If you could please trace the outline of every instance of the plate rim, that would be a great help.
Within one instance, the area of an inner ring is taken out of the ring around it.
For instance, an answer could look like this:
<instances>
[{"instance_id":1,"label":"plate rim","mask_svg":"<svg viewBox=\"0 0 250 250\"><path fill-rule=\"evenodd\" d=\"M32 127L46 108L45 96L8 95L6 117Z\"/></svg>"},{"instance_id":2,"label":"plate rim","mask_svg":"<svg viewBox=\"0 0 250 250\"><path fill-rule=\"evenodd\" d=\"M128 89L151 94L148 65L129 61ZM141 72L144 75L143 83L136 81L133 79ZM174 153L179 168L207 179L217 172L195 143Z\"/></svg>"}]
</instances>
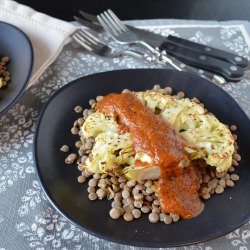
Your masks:
<instances>
[{"instance_id":1,"label":"plate rim","mask_svg":"<svg viewBox=\"0 0 250 250\"><path fill-rule=\"evenodd\" d=\"M29 48L31 53L30 54L30 65L28 73L24 83L20 90L10 103L10 104L1 110L0 111L0 116L1 116L7 112L10 108L12 108L23 94L28 84L31 77L34 64L34 52L32 44L28 36L19 28L12 24L2 21L0 21L0 24L2 24L6 26L6 27L10 27L15 30L23 36L27 42Z\"/></svg>"},{"instance_id":2,"label":"plate rim","mask_svg":"<svg viewBox=\"0 0 250 250\"><path fill-rule=\"evenodd\" d=\"M94 77L97 75L102 75L109 74L113 72L138 71L160 71L177 72L181 74L185 74L198 79L205 81L210 84L216 89L226 95L241 109L244 116L250 123L250 120L242 108L230 94L218 86L212 83L207 80L195 75L191 74L187 72L182 72L174 70L166 69L138 68L140 69L121 69L95 73L80 77L71 81L59 89L53 94L42 108L39 115L36 126L34 138L33 152L36 171L37 176L41 186L46 196L53 207L64 217L77 228L89 234L102 239L109 241L113 243L117 243L126 246L130 246L150 248L180 247L193 245L213 240L223 236L235 230L245 224L250 220L250 212L248 218L243 221L235 227L230 228L222 233L218 233L209 237L204 238L199 240L193 240L192 242L176 243L154 243L140 244L138 241L133 243L130 239L128 243L124 243L123 238L112 238L112 236L108 236L97 233L86 228L73 219L62 210L54 200L52 196L47 190L46 185L44 185L42 179L40 170L38 162L38 156L37 147L38 133L40 126L42 118L46 110L49 105L57 95L64 91L72 85L79 81L83 79Z\"/></svg>"}]
</instances>

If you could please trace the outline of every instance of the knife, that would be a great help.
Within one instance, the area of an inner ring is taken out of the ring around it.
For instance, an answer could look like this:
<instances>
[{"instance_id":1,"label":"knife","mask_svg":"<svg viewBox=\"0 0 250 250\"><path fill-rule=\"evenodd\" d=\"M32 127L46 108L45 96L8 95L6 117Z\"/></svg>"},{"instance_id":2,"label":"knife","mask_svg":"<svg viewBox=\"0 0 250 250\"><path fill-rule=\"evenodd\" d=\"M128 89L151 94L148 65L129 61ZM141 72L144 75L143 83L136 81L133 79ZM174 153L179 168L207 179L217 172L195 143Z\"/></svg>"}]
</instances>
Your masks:
<instances>
[{"instance_id":1,"label":"knife","mask_svg":"<svg viewBox=\"0 0 250 250\"><path fill-rule=\"evenodd\" d=\"M169 43L172 44L174 43L177 46L181 46L201 53L208 56L217 58L239 66L245 68L248 66L248 60L243 57L236 55L232 53L221 50L208 46L200 44L181 38L169 35L168 37L164 37L158 34L145 30L137 28L133 26L127 25L129 28L139 36L139 38L143 40L152 46L162 48ZM90 14L80 10L79 12L81 16L93 23L97 27L100 25L95 15Z\"/></svg>"}]
</instances>

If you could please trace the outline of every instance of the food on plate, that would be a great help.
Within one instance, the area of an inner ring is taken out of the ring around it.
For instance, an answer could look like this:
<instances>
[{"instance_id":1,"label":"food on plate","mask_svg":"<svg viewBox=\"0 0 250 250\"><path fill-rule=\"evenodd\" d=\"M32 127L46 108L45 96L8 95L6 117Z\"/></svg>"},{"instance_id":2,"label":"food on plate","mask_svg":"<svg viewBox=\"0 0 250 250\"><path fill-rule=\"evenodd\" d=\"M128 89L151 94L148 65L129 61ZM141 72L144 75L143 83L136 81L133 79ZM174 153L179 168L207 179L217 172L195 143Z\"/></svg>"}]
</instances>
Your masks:
<instances>
[{"instance_id":1,"label":"food on plate","mask_svg":"<svg viewBox=\"0 0 250 250\"><path fill-rule=\"evenodd\" d=\"M155 92L139 92L135 94L143 104L151 109L155 113L173 126L177 133L183 137L189 144L185 146L185 151L188 153L191 160L198 159L204 159L208 165L215 166L218 172L226 171L232 165L232 156L234 149L234 140L230 131L224 124L220 123L218 119L211 114L208 114L202 106L191 101L187 98L178 100L175 97ZM99 155L89 160L86 164L86 168L93 172L109 172L104 170L118 165L128 164L132 160L128 157L121 157L125 151L128 154L134 153L133 146L130 133L119 133L119 126L112 116L106 116L97 110L86 119L82 127L82 133L85 138L94 137L98 143L95 144L92 152L94 156ZM151 161L150 157L143 152L139 152L131 159ZM124 170L124 174L131 178L134 172L139 171L138 166L136 171L131 165ZM120 155L116 156L113 153L122 148ZM104 162L105 157L105 164L100 165L100 162Z\"/></svg>"},{"instance_id":2,"label":"food on plate","mask_svg":"<svg viewBox=\"0 0 250 250\"><path fill-rule=\"evenodd\" d=\"M126 91L122 94L112 94L89 101L93 109L83 111L83 115L75 123L71 130L72 134L79 134L81 139L76 142L76 147L79 148L78 155L72 153L66 158L65 163L73 163L77 158L78 168L83 174L77 178L81 184L89 178L89 199L93 200L106 198L114 200L110 212L110 216L115 219L121 216L127 221L141 217L141 213L150 213L148 219L152 222L163 221L167 224L178 221L180 217L187 219L197 216L203 209L203 203L201 199L209 199L212 193L222 193L227 186L232 187L239 178L237 174L231 174L240 158L236 151L238 147L236 142L237 136L233 136L227 126L221 123L215 116L208 112L196 98L192 100L185 97L182 91L175 96L170 96L171 88L162 89L156 85L153 90L142 92L132 92ZM74 108L77 113L82 112L81 106ZM235 131L237 126L233 125L230 130Z\"/></svg>"},{"instance_id":3,"label":"food on plate","mask_svg":"<svg viewBox=\"0 0 250 250\"><path fill-rule=\"evenodd\" d=\"M10 74L7 68L7 65L9 62L10 61L8 57L7 58L6 56L1 58L0 67L0 88L1 88L6 86L10 80Z\"/></svg>"}]
</instances>

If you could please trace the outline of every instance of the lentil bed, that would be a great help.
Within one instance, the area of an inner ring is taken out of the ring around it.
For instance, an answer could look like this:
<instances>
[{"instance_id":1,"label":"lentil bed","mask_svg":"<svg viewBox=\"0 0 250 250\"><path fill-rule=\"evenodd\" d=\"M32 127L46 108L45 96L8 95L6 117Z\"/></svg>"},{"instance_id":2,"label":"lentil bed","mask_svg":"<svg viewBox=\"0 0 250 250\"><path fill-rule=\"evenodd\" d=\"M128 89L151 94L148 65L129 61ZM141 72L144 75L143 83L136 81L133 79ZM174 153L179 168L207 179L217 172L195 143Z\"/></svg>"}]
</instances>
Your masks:
<instances>
[{"instance_id":1,"label":"lentil bed","mask_svg":"<svg viewBox=\"0 0 250 250\"><path fill-rule=\"evenodd\" d=\"M60 149L62 152L69 153L65 160L65 164L72 164L77 163L78 169L81 173L78 178L78 183L88 183L88 197L91 201L106 199L112 200L111 207L109 214L111 218L116 219L122 217L126 221L131 221L140 218L143 214L147 214L148 218L151 223L156 223L160 221L166 224L170 224L179 221L180 217L178 214L171 214L164 213L161 209L157 195L153 187L156 181L148 180L139 182L121 177L104 174L94 174L82 168L81 164L84 164L87 159L91 154L91 150L95 142L94 138L85 139L81 134L81 127L87 117L95 111L96 104L103 96L97 96L95 101L94 99L89 100L90 109L84 109L80 106L75 106L74 111L81 116L74 122L70 132L76 136L75 148L79 151L71 150L68 145L63 145ZM200 184L199 195L204 200L210 199L213 194L222 194L226 188L231 188L235 186L235 182L239 180L239 176L234 173L241 158L237 152L238 148L237 141L237 135L233 134L235 142L234 141L235 150L232 165L227 172L218 173L214 168L206 165L205 161L201 160L195 161L200 168L199 174ZM159 85L154 85L153 89L148 91L154 91L169 95L173 93L170 87L163 88ZM179 99L186 97L184 92L178 92L175 96ZM237 129L236 125L232 125L228 128L234 133ZM204 106L196 97L191 100ZM124 88L123 92L130 92ZM206 166L204 169L204 163Z\"/></svg>"}]
</instances>

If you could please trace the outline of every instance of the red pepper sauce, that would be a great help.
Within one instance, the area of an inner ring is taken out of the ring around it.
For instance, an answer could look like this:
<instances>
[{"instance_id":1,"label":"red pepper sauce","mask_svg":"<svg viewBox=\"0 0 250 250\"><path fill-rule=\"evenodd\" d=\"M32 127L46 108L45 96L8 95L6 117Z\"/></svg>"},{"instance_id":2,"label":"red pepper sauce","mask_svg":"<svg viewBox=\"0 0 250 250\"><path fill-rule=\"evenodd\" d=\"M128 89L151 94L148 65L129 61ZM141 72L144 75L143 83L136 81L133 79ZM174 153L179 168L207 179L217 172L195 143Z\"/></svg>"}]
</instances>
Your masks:
<instances>
[{"instance_id":1,"label":"red pepper sauce","mask_svg":"<svg viewBox=\"0 0 250 250\"><path fill-rule=\"evenodd\" d=\"M176 133L173 127L159 116L155 115L152 110L144 105L131 93L124 93L122 94L110 94L106 96L97 103L96 109L107 115L113 115L118 123L121 127L121 131L126 131L130 132L134 147L135 152L143 152L147 154L153 159L153 163L160 167L160 176L157 189L161 207L166 212L179 214L182 218L187 219L194 217L200 213L203 208L203 204L199 198L198 191L199 186L198 181L198 176L192 163L185 167L180 167L180 161L189 162L188 157L184 149L186 142L181 136Z\"/></svg>"}]
</instances>

